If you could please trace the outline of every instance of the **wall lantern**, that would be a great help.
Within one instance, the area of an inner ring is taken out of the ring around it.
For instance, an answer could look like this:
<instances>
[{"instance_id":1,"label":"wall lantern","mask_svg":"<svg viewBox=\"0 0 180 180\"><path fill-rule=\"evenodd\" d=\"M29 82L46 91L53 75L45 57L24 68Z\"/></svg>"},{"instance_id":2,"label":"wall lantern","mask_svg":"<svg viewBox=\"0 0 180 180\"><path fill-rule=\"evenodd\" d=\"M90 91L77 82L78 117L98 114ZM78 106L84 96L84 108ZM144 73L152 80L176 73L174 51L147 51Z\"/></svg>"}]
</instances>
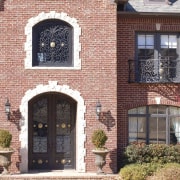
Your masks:
<instances>
[{"instance_id":1,"label":"wall lantern","mask_svg":"<svg viewBox=\"0 0 180 180\"><path fill-rule=\"evenodd\" d=\"M7 97L7 100L5 104L5 111L7 118L8 121L10 118L10 108L11 104L9 103L9 99Z\"/></svg>"},{"instance_id":2,"label":"wall lantern","mask_svg":"<svg viewBox=\"0 0 180 180\"><path fill-rule=\"evenodd\" d=\"M96 105L96 111L97 119L99 119L101 111L101 106L102 108L100 101L99 103L99 99Z\"/></svg>"}]
</instances>

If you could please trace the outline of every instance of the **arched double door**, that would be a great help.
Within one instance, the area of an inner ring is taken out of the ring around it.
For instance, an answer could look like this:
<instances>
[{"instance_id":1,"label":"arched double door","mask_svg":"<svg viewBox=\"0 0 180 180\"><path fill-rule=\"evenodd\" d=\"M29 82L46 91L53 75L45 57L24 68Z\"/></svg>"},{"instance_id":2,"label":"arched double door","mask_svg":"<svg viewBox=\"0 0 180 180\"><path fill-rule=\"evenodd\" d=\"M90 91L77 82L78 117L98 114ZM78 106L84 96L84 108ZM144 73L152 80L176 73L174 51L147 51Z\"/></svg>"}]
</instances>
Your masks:
<instances>
[{"instance_id":1,"label":"arched double door","mask_svg":"<svg viewBox=\"0 0 180 180\"><path fill-rule=\"evenodd\" d=\"M76 127L75 129L76 117L76 101L69 97L68 96L56 93L47 93L38 96L34 98L29 102L28 106L29 110L28 121L28 133L29 131L28 138L29 146L28 153L28 162L29 170L44 170L61 169L59 170L66 169L75 169L75 163L76 155L75 151L76 149L75 145L76 145L75 133Z\"/></svg>"}]
</instances>

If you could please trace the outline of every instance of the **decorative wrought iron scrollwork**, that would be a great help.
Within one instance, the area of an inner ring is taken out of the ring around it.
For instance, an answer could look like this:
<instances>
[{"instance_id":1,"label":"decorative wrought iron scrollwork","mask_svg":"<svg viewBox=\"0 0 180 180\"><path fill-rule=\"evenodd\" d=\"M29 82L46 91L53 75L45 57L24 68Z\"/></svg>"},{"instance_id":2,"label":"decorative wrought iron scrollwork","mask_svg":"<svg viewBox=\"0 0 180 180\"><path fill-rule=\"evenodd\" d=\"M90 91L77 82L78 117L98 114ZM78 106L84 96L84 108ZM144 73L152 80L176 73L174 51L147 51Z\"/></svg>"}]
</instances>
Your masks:
<instances>
[{"instance_id":1,"label":"decorative wrought iron scrollwork","mask_svg":"<svg viewBox=\"0 0 180 180\"><path fill-rule=\"evenodd\" d=\"M140 79L142 82L155 82L159 80L158 74L158 70L159 69L155 68L155 65L154 60L150 59L147 60L139 61L139 65Z\"/></svg>"},{"instance_id":2,"label":"decorative wrought iron scrollwork","mask_svg":"<svg viewBox=\"0 0 180 180\"><path fill-rule=\"evenodd\" d=\"M175 59L172 57L162 57L159 59L153 59L133 60L129 60L129 82L134 82L149 83L153 83L176 82L180 82L180 61L179 59Z\"/></svg>"},{"instance_id":3,"label":"decorative wrought iron scrollwork","mask_svg":"<svg viewBox=\"0 0 180 180\"><path fill-rule=\"evenodd\" d=\"M48 28L45 28L40 34L39 45L39 49L38 58L39 62L44 63L49 62L53 63L58 62L63 62L68 61L69 55L69 28L65 26L59 25L55 26L52 26Z\"/></svg>"}]
</instances>

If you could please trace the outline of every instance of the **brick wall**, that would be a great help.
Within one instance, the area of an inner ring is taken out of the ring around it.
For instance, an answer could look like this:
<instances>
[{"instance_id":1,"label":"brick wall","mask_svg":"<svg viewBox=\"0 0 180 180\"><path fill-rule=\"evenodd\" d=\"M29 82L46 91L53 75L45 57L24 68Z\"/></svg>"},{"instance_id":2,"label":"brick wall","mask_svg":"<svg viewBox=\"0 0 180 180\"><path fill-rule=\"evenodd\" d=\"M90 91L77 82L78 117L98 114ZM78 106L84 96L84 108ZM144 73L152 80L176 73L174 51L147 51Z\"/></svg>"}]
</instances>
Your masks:
<instances>
[{"instance_id":1,"label":"brick wall","mask_svg":"<svg viewBox=\"0 0 180 180\"><path fill-rule=\"evenodd\" d=\"M20 116L19 107L22 98L27 90L35 88L39 84L48 84L48 81L57 81L61 85L67 85L74 89L79 91L84 99L86 107L86 112L85 116L86 122L86 140L85 147L87 151L85 160L87 171L95 171L94 156L91 151L93 149L91 141L91 135L93 130L100 126L107 132L109 138L106 146L112 151L107 158L107 163L104 169L108 172L116 171L116 115L117 104L116 93L117 95L116 86L116 8L115 4L108 0L94 0L90 1L84 0L52 0L5 0L0 2L0 85L0 128L9 129L13 135L13 140L12 145L15 150L12 159L11 171L14 172L19 170L18 166L21 159L19 155L20 146L19 139L20 126L19 125ZM26 41L25 30L28 19L36 16L42 12L47 13L51 11L62 12L66 12L69 16L77 19L82 31L80 38L81 48L80 56L82 63L81 70L36 70L24 68L24 60L26 56L24 49L24 45ZM103 119L100 123L96 120L95 107L98 98L102 105L102 110L104 114ZM10 121L7 121L4 111L4 105L7 96L11 104L11 111L13 116Z\"/></svg>"},{"instance_id":2,"label":"brick wall","mask_svg":"<svg viewBox=\"0 0 180 180\"><path fill-rule=\"evenodd\" d=\"M122 153L124 149L128 143L128 120L127 115L128 109L135 108L135 107L144 106L152 104L156 104L155 98L156 96L161 97L161 104L168 105L180 106L180 103L178 99L179 95L179 84L148 84L128 83L128 59L135 59L135 32L141 31L144 32L156 32L155 23L161 23L161 28L159 32L179 32L180 26L180 21L179 17L173 16L143 16L131 14L127 15L123 14L118 14L117 27L117 63L118 61L117 70L117 82L118 86L117 99L118 102L117 113L118 145L118 163L120 167Z\"/></svg>"}]
</instances>

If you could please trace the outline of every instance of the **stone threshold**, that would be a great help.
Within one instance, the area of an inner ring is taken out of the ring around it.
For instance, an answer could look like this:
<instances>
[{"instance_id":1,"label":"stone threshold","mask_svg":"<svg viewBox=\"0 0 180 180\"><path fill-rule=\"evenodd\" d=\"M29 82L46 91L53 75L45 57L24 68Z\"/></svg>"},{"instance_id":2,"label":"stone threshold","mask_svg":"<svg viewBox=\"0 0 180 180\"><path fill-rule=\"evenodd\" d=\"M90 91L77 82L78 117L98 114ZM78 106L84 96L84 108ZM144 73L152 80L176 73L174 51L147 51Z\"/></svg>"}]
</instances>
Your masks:
<instances>
[{"instance_id":1,"label":"stone threshold","mask_svg":"<svg viewBox=\"0 0 180 180\"><path fill-rule=\"evenodd\" d=\"M0 175L0 180L52 180L50 179L55 180L53 179L60 180L97 180L118 180L119 178L118 174L104 174L98 175L95 173L78 173L74 171L51 171L47 172L37 171L31 171L33 172L26 173L16 174Z\"/></svg>"}]
</instances>

